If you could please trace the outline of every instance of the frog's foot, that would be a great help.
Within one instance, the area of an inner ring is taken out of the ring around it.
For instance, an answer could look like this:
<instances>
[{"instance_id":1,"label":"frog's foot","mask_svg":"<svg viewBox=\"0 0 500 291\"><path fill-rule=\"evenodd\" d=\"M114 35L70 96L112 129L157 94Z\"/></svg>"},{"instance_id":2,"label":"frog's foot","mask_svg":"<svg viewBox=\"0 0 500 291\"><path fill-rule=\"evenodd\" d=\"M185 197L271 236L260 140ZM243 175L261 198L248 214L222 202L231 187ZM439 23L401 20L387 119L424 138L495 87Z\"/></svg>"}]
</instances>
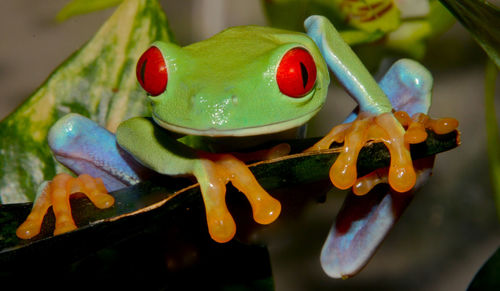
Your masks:
<instances>
[{"instance_id":1,"label":"frog's foot","mask_svg":"<svg viewBox=\"0 0 500 291\"><path fill-rule=\"evenodd\" d=\"M225 201L226 185L229 182L245 195L251 204L254 219L257 223L264 224L269 224L276 220L281 211L281 206L280 202L271 196L262 188L246 165L241 161L229 154L208 154L204 153L201 160L200 167L194 171L200 185L205 205L208 228L211 237L216 241L221 243L226 242L232 239L236 232L236 226L234 220L229 212Z\"/></svg>"},{"instance_id":2,"label":"frog's foot","mask_svg":"<svg viewBox=\"0 0 500 291\"><path fill-rule=\"evenodd\" d=\"M357 175L356 164L358 155L363 146L370 141L379 142L383 142L389 150L391 157L391 165L389 169L389 183L393 189L399 192L405 192L412 188L416 180L416 176L412 166L412 162L409 149L409 144L405 142L404 137L405 133L404 129L391 112L375 116L365 113L361 113L356 120L351 123L339 125L333 128L331 132L315 145L307 151L326 149L334 142L345 142L337 159L330 170L330 178L333 184L338 188L343 189L347 189L353 186L357 179Z\"/></svg>"},{"instance_id":3,"label":"frog's foot","mask_svg":"<svg viewBox=\"0 0 500 291\"><path fill-rule=\"evenodd\" d=\"M383 142L389 150L391 157L391 163L386 175L380 171L367 176L359 189L358 193L366 193L364 189L370 189L375 185L382 182L388 182L393 189L398 192L408 192L416 183L416 174L412 164L409 145L422 142L427 138L426 128L430 128L439 134L447 133L455 129L458 124L456 120L448 118L436 120L432 120L424 114L416 114L411 118L405 113L398 112L394 114L386 113L376 116L365 113L361 113L355 121L334 127L330 133L306 151L322 150L328 149L333 142L344 143L339 156L330 170L330 179L337 188L346 189L358 184L356 165L358 155L362 147L369 142Z\"/></svg>"},{"instance_id":4,"label":"frog's foot","mask_svg":"<svg viewBox=\"0 0 500 291\"><path fill-rule=\"evenodd\" d=\"M429 129L433 131L437 134L446 134L451 132L458 127L458 121L453 118L446 118L432 119L427 115L423 113L416 113L410 117L406 112L402 111L398 111L393 114L399 122L403 125L406 130L405 136L405 140L407 143L414 144L422 142L427 138L427 134L426 129Z\"/></svg>"},{"instance_id":5,"label":"frog's foot","mask_svg":"<svg viewBox=\"0 0 500 291\"><path fill-rule=\"evenodd\" d=\"M37 235L40 231L43 219L49 207L52 206L56 220L54 234L55 235L67 232L77 228L72 217L69 199L70 195L74 193L84 193L93 203L97 207L101 209L111 207L114 203L114 198L108 194L103 182L100 178L93 178L89 175L83 174L76 178L66 173L62 173L55 176L51 182L47 183L36 199L31 212L25 221L19 227L16 232L18 237L24 239L29 239Z\"/></svg>"},{"instance_id":6,"label":"frog's foot","mask_svg":"<svg viewBox=\"0 0 500 291\"><path fill-rule=\"evenodd\" d=\"M404 138L406 143L411 144L419 143L425 141L427 137L427 128L438 134L446 134L454 130L458 127L458 120L450 118L433 119L422 113L417 113L410 117L404 110L393 113L396 118L406 130ZM364 195L370 191L377 185L381 183L388 183L389 168L382 168L372 172L365 176L358 179L353 187L353 193L357 195ZM414 167L417 172L417 176L419 176L419 171L432 168L433 162L429 164L430 159L422 159L414 162Z\"/></svg>"},{"instance_id":7,"label":"frog's foot","mask_svg":"<svg viewBox=\"0 0 500 291\"><path fill-rule=\"evenodd\" d=\"M360 196L364 195L371 191L376 185L383 183L388 183L389 168L380 168L362 177L358 178L355 184L352 188L352 191L355 195ZM421 185L425 183L427 178L431 175L428 173L432 170L435 156L430 156L425 158L424 158L413 161L413 166L417 177L417 181L415 186L418 190L420 184Z\"/></svg>"}]
</instances>

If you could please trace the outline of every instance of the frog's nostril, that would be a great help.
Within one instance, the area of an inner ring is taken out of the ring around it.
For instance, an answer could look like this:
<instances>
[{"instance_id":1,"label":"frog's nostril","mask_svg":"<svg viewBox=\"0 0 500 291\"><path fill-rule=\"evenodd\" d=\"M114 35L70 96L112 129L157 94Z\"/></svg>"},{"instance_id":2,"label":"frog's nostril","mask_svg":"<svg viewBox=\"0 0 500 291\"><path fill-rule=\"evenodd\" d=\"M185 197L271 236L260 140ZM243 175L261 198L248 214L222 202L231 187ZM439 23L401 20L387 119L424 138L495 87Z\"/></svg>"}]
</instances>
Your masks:
<instances>
[{"instance_id":1,"label":"frog's nostril","mask_svg":"<svg viewBox=\"0 0 500 291\"><path fill-rule=\"evenodd\" d=\"M235 105L237 105L239 103L239 99L238 96L234 95L231 97L232 104L233 103Z\"/></svg>"}]
</instances>

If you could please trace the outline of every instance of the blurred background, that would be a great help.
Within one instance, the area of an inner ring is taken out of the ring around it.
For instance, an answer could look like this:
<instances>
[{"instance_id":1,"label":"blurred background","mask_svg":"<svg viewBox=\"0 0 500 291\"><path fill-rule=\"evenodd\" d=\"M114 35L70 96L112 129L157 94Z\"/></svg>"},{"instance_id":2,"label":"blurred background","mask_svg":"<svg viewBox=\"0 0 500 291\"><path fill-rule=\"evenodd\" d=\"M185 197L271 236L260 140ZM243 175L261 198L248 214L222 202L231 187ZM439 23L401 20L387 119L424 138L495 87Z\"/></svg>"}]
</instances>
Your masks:
<instances>
[{"instance_id":1,"label":"blurred background","mask_svg":"<svg viewBox=\"0 0 500 291\"><path fill-rule=\"evenodd\" d=\"M321 269L319 262L320 249L345 195L345 191L331 190L325 203L309 205L297 220L282 223L279 229L274 229L269 248L276 290L464 290L480 267L500 244L500 228L491 190L486 147L484 108L484 76L486 55L457 22L452 29L430 44L423 63L432 73L435 79L431 115L435 117L454 117L459 120L463 144L457 149L438 155L433 176L429 183L418 192L414 200L367 267L356 277L346 280L334 280L327 277ZM4 118L35 90L56 67L91 37L112 12L112 9L72 18L62 23L56 23L53 18L68 0L37 1L22 0L1 0L0 5L0 118ZM229 26L253 24L267 25L260 1L236 0L162 0L162 4L178 42L183 45L204 39ZM332 87L325 108L310 124L309 136L324 135L332 126L341 122L355 105L341 89ZM500 98L499 88L495 99Z\"/></svg>"}]
</instances>

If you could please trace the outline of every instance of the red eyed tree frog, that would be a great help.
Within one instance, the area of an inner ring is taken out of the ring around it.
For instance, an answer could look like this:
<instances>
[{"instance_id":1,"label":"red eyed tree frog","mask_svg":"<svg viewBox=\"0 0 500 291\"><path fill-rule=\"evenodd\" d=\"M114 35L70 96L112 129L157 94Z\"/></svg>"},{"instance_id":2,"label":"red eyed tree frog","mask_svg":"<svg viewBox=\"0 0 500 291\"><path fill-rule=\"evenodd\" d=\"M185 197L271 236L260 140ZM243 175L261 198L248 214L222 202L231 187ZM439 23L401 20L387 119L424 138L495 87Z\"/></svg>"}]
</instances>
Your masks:
<instances>
[{"instance_id":1,"label":"red eyed tree frog","mask_svg":"<svg viewBox=\"0 0 500 291\"><path fill-rule=\"evenodd\" d=\"M247 141L296 128L304 124L320 110L325 100L330 79L328 67L359 104L359 108L348 118L348 122L336 127L323 139L309 150L327 149L333 141L344 142L343 151L331 169L330 176L334 185L344 190L355 185L359 193L366 193L373 185L371 178L358 179L356 171L356 159L361 148L369 141L383 141L389 149L392 159L388 174L388 182L395 191L406 192L415 185L416 177L409 151L409 144L424 141L426 126L441 132L451 131L457 125L449 120L434 122L423 116L412 119L405 115L398 118L393 112L391 101L325 17L313 16L305 21L307 34L265 27L247 26L230 28L208 39L182 48L174 44L160 42L154 43L137 62L137 79L148 94L148 100L152 106L152 117L137 117L123 122L118 128L115 136L79 115L71 114L58 121L49 132L49 143L59 161L81 175L76 178L61 173L40 190L30 215L17 231L19 238L30 238L38 234L45 213L52 204L56 218L55 234L66 232L76 228L71 215L69 194L82 191L100 208L112 206L114 199L107 192L139 181L145 167L161 174L176 176L193 175L199 182L205 205L209 234L216 242L226 242L232 239L236 231L235 223L226 206L225 199L226 184L230 182L246 196L251 204L255 221L262 224L268 224L276 220L281 210L280 203L266 192L258 183L243 161L233 154L212 152L207 145L200 147L196 137L238 137ZM426 113L429 101L428 89L416 86L422 90L417 101L391 94L403 110L408 103L413 111ZM411 72L405 72L392 78L403 84L406 80L417 80ZM404 91L398 82L392 92ZM276 149L270 149L267 154L276 154ZM179 134L191 136L179 138Z\"/></svg>"}]
</instances>

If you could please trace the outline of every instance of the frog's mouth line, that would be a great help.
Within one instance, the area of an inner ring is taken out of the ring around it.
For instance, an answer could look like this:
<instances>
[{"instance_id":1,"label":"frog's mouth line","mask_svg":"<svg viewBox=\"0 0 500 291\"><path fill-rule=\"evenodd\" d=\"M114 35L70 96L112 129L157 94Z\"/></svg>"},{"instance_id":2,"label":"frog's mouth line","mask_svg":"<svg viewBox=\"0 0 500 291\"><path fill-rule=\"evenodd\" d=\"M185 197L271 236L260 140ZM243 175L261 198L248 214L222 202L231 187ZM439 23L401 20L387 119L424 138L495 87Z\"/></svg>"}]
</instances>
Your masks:
<instances>
[{"instance_id":1,"label":"frog's mouth line","mask_svg":"<svg viewBox=\"0 0 500 291\"><path fill-rule=\"evenodd\" d=\"M264 134L269 134L281 132L304 124L316 114L321 108L321 106L312 111L293 119L278 122L264 125L234 129L221 130L213 128L203 129L195 129L181 126L166 122L162 120L153 112L152 117L157 124L166 129L180 134L200 136L221 137L240 136L252 136Z\"/></svg>"}]
</instances>

